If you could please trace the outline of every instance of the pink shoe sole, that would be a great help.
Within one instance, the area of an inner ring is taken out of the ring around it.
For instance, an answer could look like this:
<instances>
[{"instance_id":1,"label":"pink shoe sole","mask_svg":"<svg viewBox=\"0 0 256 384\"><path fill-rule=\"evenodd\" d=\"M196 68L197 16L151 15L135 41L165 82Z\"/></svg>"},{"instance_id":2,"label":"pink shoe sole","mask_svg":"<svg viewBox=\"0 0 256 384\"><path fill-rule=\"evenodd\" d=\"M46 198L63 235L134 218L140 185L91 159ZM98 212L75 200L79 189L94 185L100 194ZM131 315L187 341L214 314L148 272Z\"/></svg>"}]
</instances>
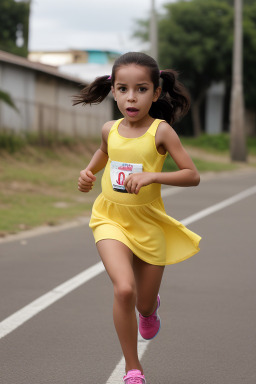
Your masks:
<instances>
[{"instance_id":1,"label":"pink shoe sole","mask_svg":"<svg viewBox=\"0 0 256 384\"><path fill-rule=\"evenodd\" d=\"M146 384L146 380L144 374L143 376L140 370L133 369L133 370L128 371L127 374L123 378L124 383L127 384Z\"/></svg>"}]
</instances>

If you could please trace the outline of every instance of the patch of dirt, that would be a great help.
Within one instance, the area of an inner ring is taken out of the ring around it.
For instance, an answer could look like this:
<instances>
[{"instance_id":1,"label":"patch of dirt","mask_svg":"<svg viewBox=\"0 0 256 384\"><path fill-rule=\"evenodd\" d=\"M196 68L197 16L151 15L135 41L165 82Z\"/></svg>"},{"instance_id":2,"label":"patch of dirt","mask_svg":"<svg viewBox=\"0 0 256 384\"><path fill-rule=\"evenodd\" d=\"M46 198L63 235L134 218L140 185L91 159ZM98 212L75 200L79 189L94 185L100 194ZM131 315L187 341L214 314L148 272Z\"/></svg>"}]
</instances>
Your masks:
<instances>
[{"instance_id":1,"label":"patch of dirt","mask_svg":"<svg viewBox=\"0 0 256 384\"><path fill-rule=\"evenodd\" d=\"M255 167L256 165L256 157L254 156L248 156L247 162L235 162L235 163L231 161L229 154L217 154L211 153L199 148L191 147L186 146L186 149L190 156L196 158L211 162L216 162L230 164L234 164L238 165L239 168L248 168Z\"/></svg>"}]
</instances>

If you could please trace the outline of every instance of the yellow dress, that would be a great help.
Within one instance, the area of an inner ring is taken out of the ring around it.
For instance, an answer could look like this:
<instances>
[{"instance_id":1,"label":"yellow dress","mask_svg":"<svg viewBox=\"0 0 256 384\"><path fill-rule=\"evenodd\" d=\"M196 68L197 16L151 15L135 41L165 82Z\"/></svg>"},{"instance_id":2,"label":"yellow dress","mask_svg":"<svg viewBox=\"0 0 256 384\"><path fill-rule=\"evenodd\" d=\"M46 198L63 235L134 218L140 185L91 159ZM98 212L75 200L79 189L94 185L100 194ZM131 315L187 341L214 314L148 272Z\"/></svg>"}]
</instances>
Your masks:
<instances>
[{"instance_id":1,"label":"yellow dress","mask_svg":"<svg viewBox=\"0 0 256 384\"><path fill-rule=\"evenodd\" d=\"M138 164L142 164L143 171L150 172L161 172L163 164L167 154L161 155L157 150L155 143L155 136L159 123L164 120L156 119L143 136L136 138L125 138L118 133L118 127L123 118L113 124L108 137L108 152L109 158L102 177L102 192L94 202L90 223L96 243L103 239L115 239L127 245L137 257L150 264L163 266L180 262L190 257L199 251L199 244L201 237L188 229L182 224L166 214L161 195L161 185L155 183L141 188L138 195L125 193L112 189L117 186L121 188L125 174Z\"/></svg>"}]
</instances>

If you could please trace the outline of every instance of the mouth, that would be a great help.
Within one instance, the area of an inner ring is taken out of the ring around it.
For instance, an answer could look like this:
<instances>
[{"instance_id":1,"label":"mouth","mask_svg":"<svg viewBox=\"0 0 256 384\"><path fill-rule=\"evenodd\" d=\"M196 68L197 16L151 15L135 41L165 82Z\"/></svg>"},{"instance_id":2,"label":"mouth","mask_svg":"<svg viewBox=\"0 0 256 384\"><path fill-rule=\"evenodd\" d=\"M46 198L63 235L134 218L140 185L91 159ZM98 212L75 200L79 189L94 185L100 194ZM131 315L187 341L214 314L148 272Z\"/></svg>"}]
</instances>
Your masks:
<instances>
[{"instance_id":1,"label":"mouth","mask_svg":"<svg viewBox=\"0 0 256 384\"><path fill-rule=\"evenodd\" d=\"M131 107L130 107L126 108L126 109L128 116L136 116L138 114L139 110L137 108Z\"/></svg>"}]
</instances>

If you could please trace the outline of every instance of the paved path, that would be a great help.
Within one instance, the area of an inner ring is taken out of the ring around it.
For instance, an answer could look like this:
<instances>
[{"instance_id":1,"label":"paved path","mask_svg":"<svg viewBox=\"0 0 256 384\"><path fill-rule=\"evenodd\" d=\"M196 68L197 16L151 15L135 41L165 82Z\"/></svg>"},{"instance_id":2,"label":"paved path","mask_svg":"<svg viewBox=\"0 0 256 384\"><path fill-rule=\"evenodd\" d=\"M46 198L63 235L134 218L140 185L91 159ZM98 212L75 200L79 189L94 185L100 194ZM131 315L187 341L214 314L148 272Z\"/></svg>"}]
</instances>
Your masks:
<instances>
[{"instance_id":1,"label":"paved path","mask_svg":"<svg viewBox=\"0 0 256 384\"><path fill-rule=\"evenodd\" d=\"M188 227L203 236L200 253L186 261L166 268L161 290L161 309L162 329L157 338L146 345L141 342L143 356L142 361L149 384L256 384L255 360L256 356L256 308L255 303L256 283L255 274L256 260L255 243L256 193L251 188L256 185L256 172L227 174L204 181L197 188L177 189L164 198L166 211L180 221L239 194L239 199L216 211L192 220ZM111 383L122 383L121 377L116 375L121 353L112 321L112 287L107 275L103 272L83 283L79 274L100 261L94 245L93 238L86 224L71 228L0 244L0 333L10 316L25 308L37 299L50 292L56 294L56 301L19 326L15 322L14 329L0 339L0 384L102 384ZM75 290L70 281L73 277L80 278L80 284ZM249 195L240 195L246 190L251 191ZM66 289L68 294L59 294ZM62 283L69 281L63 289Z\"/></svg>"}]
</instances>

